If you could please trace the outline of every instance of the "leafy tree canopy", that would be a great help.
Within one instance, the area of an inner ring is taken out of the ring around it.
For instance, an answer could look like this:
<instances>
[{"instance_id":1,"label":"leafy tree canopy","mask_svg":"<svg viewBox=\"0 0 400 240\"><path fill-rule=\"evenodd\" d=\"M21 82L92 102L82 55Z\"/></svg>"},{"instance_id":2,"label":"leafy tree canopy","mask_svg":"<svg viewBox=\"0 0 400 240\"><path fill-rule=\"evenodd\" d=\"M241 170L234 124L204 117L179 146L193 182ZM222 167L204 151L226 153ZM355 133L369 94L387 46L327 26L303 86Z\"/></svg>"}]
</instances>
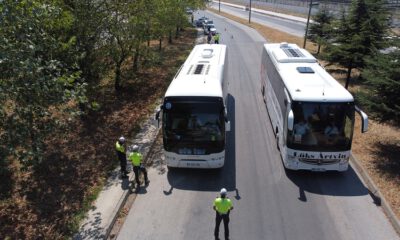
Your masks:
<instances>
[{"instance_id":1,"label":"leafy tree canopy","mask_svg":"<svg viewBox=\"0 0 400 240\"><path fill-rule=\"evenodd\" d=\"M362 76L366 81L367 86L366 90L360 93L359 99L362 104L369 110L369 114L382 121L392 122L398 124L400 123L400 65L400 41L398 41L397 46L393 46L384 52L379 52L376 56L367 58L366 61L367 67L362 71Z\"/></svg>"},{"instance_id":2,"label":"leafy tree canopy","mask_svg":"<svg viewBox=\"0 0 400 240\"><path fill-rule=\"evenodd\" d=\"M63 58L75 44L75 38L62 38L58 33L67 29L71 26L71 16L56 5L52 5L45 1L23 1L3 0L0 9L0 69L2 73L0 79L0 111L1 115L0 126L1 141L9 147L2 149L5 155L13 154L18 157L25 167L40 162L45 146L44 142L47 135L63 124L75 110L76 102L85 101L84 92L84 85L76 83L80 75L76 65L66 65Z\"/></svg>"}]
</instances>

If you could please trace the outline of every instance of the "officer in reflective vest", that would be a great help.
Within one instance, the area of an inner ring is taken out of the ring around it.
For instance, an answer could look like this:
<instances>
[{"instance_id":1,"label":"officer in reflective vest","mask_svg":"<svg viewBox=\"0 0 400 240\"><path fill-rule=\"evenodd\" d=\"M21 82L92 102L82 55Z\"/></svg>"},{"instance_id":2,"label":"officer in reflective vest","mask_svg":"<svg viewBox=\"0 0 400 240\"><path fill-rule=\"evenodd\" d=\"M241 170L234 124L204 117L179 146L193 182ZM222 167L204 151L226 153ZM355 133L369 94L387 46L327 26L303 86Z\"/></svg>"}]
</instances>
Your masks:
<instances>
[{"instance_id":1,"label":"officer in reflective vest","mask_svg":"<svg viewBox=\"0 0 400 240\"><path fill-rule=\"evenodd\" d=\"M222 188L220 192L221 196L216 198L214 201L213 208L216 212L216 223L214 232L215 238L217 240L219 240L219 227L222 220L224 224L225 236L225 240L229 240L229 225L228 227L229 221L229 214L233 207L232 203L230 199L226 197L227 191L225 188Z\"/></svg>"},{"instance_id":2,"label":"officer in reflective vest","mask_svg":"<svg viewBox=\"0 0 400 240\"><path fill-rule=\"evenodd\" d=\"M219 33L215 33L214 38L214 42L215 44L219 44L220 37Z\"/></svg>"},{"instance_id":3,"label":"officer in reflective vest","mask_svg":"<svg viewBox=\"0 0 400 240\"><path fill-rule=\"evenodd\" d=\"M118 158L120 162L121 172L121 176L122 178L126 178L128 177L127 174L128 173L126 169L127 163L126 155L125 150L125 139L122 135L118 140L115 145Z\"/></svg>"},{"instance_id":4,"label":"officer in reflective vest","mask_svg":"<svg viewBox=\"0 0 400 240\"><path fill-rule=\"evenodd\" d=\"M149 180L147 174L147 172L145 168L142 164L142 155L138 152L139 148L136 144L132 147L132 151L129 155L129 160L132 162L134 174L135 174L135 181L140 187L139 171L142 171L144 175L145 183L147 186L149 182Z\"/></svg>"}]
</instances>

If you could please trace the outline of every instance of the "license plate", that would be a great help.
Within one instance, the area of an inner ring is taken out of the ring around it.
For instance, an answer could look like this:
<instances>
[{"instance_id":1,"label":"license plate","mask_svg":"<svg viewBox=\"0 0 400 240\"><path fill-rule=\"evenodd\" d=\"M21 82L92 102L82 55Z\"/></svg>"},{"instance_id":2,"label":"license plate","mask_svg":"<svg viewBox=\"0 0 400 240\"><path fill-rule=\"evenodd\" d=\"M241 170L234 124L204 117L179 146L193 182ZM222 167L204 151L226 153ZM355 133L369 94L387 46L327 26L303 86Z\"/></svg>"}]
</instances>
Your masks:
<instances>
[{"instance_id":1,"label":"license plate","mask_svg":"<svg viewBox=\"0 0 400 240\"><path fill-rule=\"evenodd\" d=\"M187 166L190 167L200 167L200 163L187 163Z\"/></svg>"},{"instance_id":2,"label":"license plate","mask_svg":"<svg viewBox=\"0 0 400 240\"><path fill-rule=\"evenodd\" d=\"M312 168L311 170L313 171L320 172L327 171L323 168Z\"/></svg>"}]
</instances>

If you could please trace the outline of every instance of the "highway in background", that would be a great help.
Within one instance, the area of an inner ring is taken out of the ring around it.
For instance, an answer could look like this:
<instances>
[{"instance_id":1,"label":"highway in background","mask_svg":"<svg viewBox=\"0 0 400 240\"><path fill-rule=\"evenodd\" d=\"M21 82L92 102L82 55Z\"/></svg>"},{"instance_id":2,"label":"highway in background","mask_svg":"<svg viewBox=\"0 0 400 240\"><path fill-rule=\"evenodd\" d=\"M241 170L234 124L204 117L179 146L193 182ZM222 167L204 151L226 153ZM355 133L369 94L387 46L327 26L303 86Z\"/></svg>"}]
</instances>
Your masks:
<instances>
[{"instance_id":1,"label":"highway in background","mask_svg":"<svg viewBox=\"0 0 400 240\"><path fill-rule=\"evenodd\" d=\"M304 37L305 29L306 24L304 22L294 21L286 19L268 15L252 12L251 15L251 22L262 24L276 29L299 37ZM240 17L245 19L249 19L249 11L246 11L243 9L238 8L222 4L220 6L221 11ZM220 4L214 3L210 3L210 7L214 9L218 10Z\"/></svg>"},{"instance_id":2,"label":"highway in background","mask_svg":"<svg viewBox=\"0 0 400 240\"><path fill-rule=\"evenodd\" d=\"M280 158L267 112L260 93L260 69L262 45L266 42L255 30L208 12L195 13L195 18L205 15L214 20L215 26L221 33L221 43L228 46L228 73L224 81L228 81L228 114L232 131L227 134L227 157L225 166L221 171L177 169L172 171L163 166L149 169L151 184L139 193L127 216L117 239L149 239L194 240L213 239L215 216L211 206L221 187L226 187L235 207L231 214L231 240L260 240L264 239L279 240L353 240L400 239L382 211L374 202L365 186L352 168L343 173L321 173L286 171ZM161 150L153 160L162 158ZM221 238L223 235L223 226L221 225Z\"/></svg>"}]
</instances>

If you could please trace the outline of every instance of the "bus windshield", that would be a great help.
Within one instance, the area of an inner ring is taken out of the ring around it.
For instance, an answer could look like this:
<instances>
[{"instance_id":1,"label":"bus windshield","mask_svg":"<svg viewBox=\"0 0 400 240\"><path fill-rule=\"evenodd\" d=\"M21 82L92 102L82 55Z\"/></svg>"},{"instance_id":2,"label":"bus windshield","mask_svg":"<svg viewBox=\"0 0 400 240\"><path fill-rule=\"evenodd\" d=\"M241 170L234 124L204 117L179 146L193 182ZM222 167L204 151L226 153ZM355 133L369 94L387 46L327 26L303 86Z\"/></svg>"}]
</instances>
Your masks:
<instances>
[{"instance_id":1,"label":"bus windshield","mask_svg":"<svg viewBox=\"0 0 400 240\"><path fill-rule=\"evenodd\" d=\"M167 98L164 100L163 117L163 134L164 150L187 155L202 155L221 152L224 149L225 143L224 107L222 98L213 97L191 98L184 97L182 98Z\"/></svg>"},{"instance_id":2,"label":"bus windshield","mask_svg":"<svg viewBox=\"0 0 400 240\"><path fill-rule=\"evenodd\" d=\"M289 148L300 150L325 152L332 151L343 151L350 150L353 132L354 118L354 114L355 110L353 102L345 103L324 103L302 102L292 102L292 108L294 115L294 126L293 131L288 131L287 144Z\"/></svg>"}]
</instances>

